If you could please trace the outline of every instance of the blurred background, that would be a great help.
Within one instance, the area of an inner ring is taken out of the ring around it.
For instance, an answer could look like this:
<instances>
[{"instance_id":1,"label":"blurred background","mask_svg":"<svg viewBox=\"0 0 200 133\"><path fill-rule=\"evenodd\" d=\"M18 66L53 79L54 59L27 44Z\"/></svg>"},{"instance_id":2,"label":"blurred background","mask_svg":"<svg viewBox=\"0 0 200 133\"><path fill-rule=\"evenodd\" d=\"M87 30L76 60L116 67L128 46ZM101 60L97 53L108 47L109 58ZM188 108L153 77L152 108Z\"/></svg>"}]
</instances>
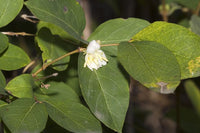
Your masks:
<instances>
[{"instance_id":1,"label":"blurred background","mask_svg":"<svg viewBox=\"0 0 200 133\"><path fill-rule=\"evenodd\" d=\"M123 133L200 133L200 99L200 92L198 88L200 88L200 78L196 78L182 81L174 94L166 95L151 91L143 86L141 84L130 77L130 103L125 122L123 130ZM86 27L84 31L84 39L87 39L92 32L101 24L108 20L116 18L125 18L132 17L144 19L152 23L155 21L166 21L178 24L190 29L197 34L200 34L198 27L200 30L200 20L198 16L200 7L199 0L76 0L80 2L85 12L86 22ZM20 17L23 14L32 15L25 6L23 9L13 22L6 26L0 29L1 31L24 32L34 34L37 32L36 24L25 20ZM34 37L12 36L10 39L12 43L18 45L24 49L33 60L37 57L36 53L37 47L34 42ZM21 72L21 70L16 71L4 71L4 75L6 76L7 82ZM114 132L105 127L105 133L114 133ZM191 27L195 25L197 28Z\"/></svg>"}]
</instances>

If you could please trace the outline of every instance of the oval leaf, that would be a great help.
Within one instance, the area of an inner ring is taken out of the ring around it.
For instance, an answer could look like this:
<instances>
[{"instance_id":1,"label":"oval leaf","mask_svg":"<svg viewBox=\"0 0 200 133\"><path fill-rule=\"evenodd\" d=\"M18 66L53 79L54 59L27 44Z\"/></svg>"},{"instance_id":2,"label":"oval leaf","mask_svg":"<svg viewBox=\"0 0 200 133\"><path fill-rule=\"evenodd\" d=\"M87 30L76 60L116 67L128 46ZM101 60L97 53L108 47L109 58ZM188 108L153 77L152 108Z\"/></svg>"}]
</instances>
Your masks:
<instances>
[{"instance_id":1,"label":"oval leaf","mask_svg":"<svg viewBox=\"0 0 200 133\"><path fill-rule=\"evenodd\" d=\"M2 72L0 70L0 94L5 94L4 87L5 89L6 84L6 80Z\"/></svg>"},{"instance_id":2,"label":"oval leaf","mask_svg":"<svg viewBox=\"0 0 200 133\"><path fill-rule=\"evenodd\" d=\"M18 99L10 104L6 106L5 105L3 109L1 112L2 119L3 121L10 130L13 133L26 133L24 132L33 133L38 133L42 131L45 127L47 121L48 115L45 106L45 104L38 103L36 102L32 99L24 98L20 98L22 99Z\"/></svg>"},{"instance_id":3,"label":"oval leaf","mask_svg":"<svg viewBox=\"0 0 200 133\"><path fill-rule=\"evenodd\" d=\"M0 27L2 27L6 25L12 21L17 15L19 13L23 6L23 0L0 0Z\"/></svg>"},{"instance_id":4,"label":"oval leaf","mask_svg":"<svg viewBox=\"0 0 200 133\"><path fill-rule=\"evenodd\" d=\"M85 55L81 53L79 57L78 71L79 75L79 80L83 96L93 114L108 127L116 131L121 132L129 102L129 90L127 81L118 65L117 59L116 58L116 54L117 50L116 47L111 46L113 47L108 47L104 48L104 51L108 60L108 64L97 70L92 71L88 68L84 68L84 61Z\"/></svg>"},{"instance_id":5,"label":"oval leaf","mask_svg":"<svg viewBox=\"0 0 200 133\"><path fill-rule=\"evenodd\" d=\"M42 55L43 63L44 63L49 60L53 60L65 54L69 51L71 50L71 49L67 43L63 40L57 36L53 36L50 31L46 28L42 28L39 32L37 37L36 38L36 39L41 50L42 51L43 51ZM68 65L70 58L69 56L68 56L63 59L56 62L57 63L52 64L52 66L55 70L62 71L66 69Z\"/></svg>"},{"instance_id":6,"label":"oval leaf","mask_svg":"<svg viewBox=\"0 0 200 133\"><path fill-rule=\"evenodd\" d=\"M8 93L12 94L12 95L17 97L20 98L32 98L33 96L33 92L34 82L33 77L29 74L25 74L18 76L11 80L7 85L5 89L6 91L7 89Z\"/></svg>"},{"instance_id":7,"label":"oval leaf","mask_svg":"<svg viewBox=\"0 0 200 133\"><path fill-rule=\"evenodd\" d=\"M150 23L144 20L135 18L131 18L125 19L118 18L116 19L115 19L107 21L99 26L91 35L88 39L90 41L95 39L101 41L101 44L106 44L119 43L123 41L129 41L133 35L134 35L144 28L148 26Z\"/></svg>"},{"instance_id":8,"label":"oval leaf","mask_svg":"<svg viewBox=\"0 0 200 133\"><path fill-rule=\"evenodd\" d=\"M8 40L7 36L2 34L1 32L0 34L0 55L1 57L1 53L7 48L9 43Z\"/></svg>"},{"instance_id":9,"label":"oval leaf","mask_svg":"<svg viewBox=\"0 0 200 133\"><path fill-rule=\"evenodd\" d=\"M9 46L7 50L1 55L0 56L0 69L5 70L15 70L23 67L29 63L30 61L29 57L28 56L22 49L17 46L10 44L9 45Z\"/></svg>"},{"instance_id":10,"label":"oval leaf","mask_svg":"<svg viewBox=\"0 0 200 133\"><path fill-rule=\"evenodd\" d=\"M155 42L150 42L140 41L142 42L138 42L128 43L129 42L120 43L118 53L118 57L120 61L126 70L132 77L140 82L147 87L156 91L163 93L170 93L174 92L174 91L180 82L180 70L179 65L175 57L172 52L167 49L167 48L160 44Z\"/></svg>"},{"instance_id":11,"label":"oval leaf","mask_svg":"<svg viewBox=\"0 0 200 133\"><path fill-rule=\"evenodd\" d=\"M59 26L69 33L72 36L79 40L83 40L81 38L81 36L85 26L85 18L84 13L80 5L77 1L73 0L30 0L24 3L26 4L26 5L36 17L43 21L44 21L55 24L55 25Z\"/></svg>"},{"instance_id":12,"label":"oval leaf","mask_svg":"<svg viewBox=\"0 0 200 133\"><path fill-rule=\"evenodd\" d=\"M154 41L159 43L163 45L173 52L177 59L181 69L181 78L183 79L200 76L200 52L200 47L199 43L200 41L200 37L187 29L181 26L175 24L163 22L156 22L144 29L133 37L133 41L135 40Z\"/></svg>"},{"instance_id":13,"label":"oval leaf","mask_svg":"<svg viewBox=\"0 0 200 133\"><path fill-rule=\"evenodd\" d=\"M88 109L79 103L77 103L66 101L56 99L52 98L49 98L46 102L48 112L50 117L58 124L62 127L70 131L80 133L78 132L85 133L101 133L102 131L100 122L92 115Z\"/></svg>"},{"instance_id":14,"label":"oval leaf","mask_svg":"<svg viewBox=\"0 0 200 133\"><path fill-rule=\"evenodd\" d=\"M94 117L87 108L82 105L81 104L79 97L75 92L75 91L65 84L61 82L49 82L47 83L51 86L46 90L42 90L43 95L39 94L41 95L36 94L37 99L46 102L48 112L50 116L57 124L66 129L73 132L77 132L88 133L88 132L95 133L99 133L101 132L101 128L100 124Z\"/></svg>"}]
</instances>

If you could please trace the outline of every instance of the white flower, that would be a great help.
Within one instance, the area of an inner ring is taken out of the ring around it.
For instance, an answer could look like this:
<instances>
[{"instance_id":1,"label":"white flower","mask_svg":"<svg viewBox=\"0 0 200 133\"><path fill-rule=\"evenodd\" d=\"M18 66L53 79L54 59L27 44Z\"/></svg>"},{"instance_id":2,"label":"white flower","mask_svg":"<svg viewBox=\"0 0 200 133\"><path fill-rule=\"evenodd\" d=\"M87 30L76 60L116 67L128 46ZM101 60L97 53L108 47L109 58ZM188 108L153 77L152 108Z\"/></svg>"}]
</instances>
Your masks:
<instances>
[{"instance_id":1,"label":"white flower","mask_svg":"<svg viewBox=\"0 0 200 133\"><path fill-rule=\"evenodd\" d=\"M85 62L84 67L86 67L86 66L93 71L93 69L97 69L96 70L101 67L107 64L108 61L103 51L101 50L100 49L100 44L96 41L94 40L90 42L88 46L86 51Z\"/></svg>"}]
</instances>

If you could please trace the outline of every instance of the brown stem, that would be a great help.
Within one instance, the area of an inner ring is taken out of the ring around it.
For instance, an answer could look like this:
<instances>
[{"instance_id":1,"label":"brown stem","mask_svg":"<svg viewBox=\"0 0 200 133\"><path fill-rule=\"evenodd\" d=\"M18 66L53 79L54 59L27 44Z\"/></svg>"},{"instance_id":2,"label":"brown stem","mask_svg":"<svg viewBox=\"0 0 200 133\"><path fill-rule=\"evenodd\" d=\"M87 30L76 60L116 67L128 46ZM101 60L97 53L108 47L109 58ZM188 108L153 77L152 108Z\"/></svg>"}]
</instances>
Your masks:
<instances>
[{"instance_id":1,"label":"brown stem","mask_svg":"<svg viewBox=\"0 0 200 133\"><path fill-rule=\"evenodd\" d=\"M195 11L195 13L198 17L199 14L200 8L200 2L199 2L197 7Z\"/></svg>"},{"instance_id":2,"label":"brown stem","mask_svg":"<svg viewBox=\"0 0 200 133\"><path fill-rule=\"evenodd\" d=\"M105 44L101 45L101 47L110 46L118 46L120 44Z\"/></svg>"},{"instance_id":3,"label":"brown stem","mask_svg":"<svg viewBox=\"0 0 200 133\"><path fill-rule=\"evenodd\" d=\"M13 36L19 36L17 35L26 36L34 36L36 35L24 32L0 32L3 34Z\"/></svg>"},{"instance_id":4,"label":"brown stem","mask_svg":"<svg viewBox=\"0 0 200 133\"><path fill-rule=\"evenodd\" d=\"M167 13L165 0L162 0L162 13L163 21L167 22L168 20L168 18Z\"/></svg>"},{"instance_id":5,"label":"brown stem","mask_svg":"<svg viewBox=\"0 0 200 133\"><path fill-rule=\"evenodd\" d=\"M33 77L37 76L38 72L39 73L45 69L49 66L58 61L68 56L76 53L82 52L86 49L84 48L79 48L77 49L62 56L54 60L49 63L44 65L38 70L34 73L32 75Z\"/></svg>"}]
</instances>

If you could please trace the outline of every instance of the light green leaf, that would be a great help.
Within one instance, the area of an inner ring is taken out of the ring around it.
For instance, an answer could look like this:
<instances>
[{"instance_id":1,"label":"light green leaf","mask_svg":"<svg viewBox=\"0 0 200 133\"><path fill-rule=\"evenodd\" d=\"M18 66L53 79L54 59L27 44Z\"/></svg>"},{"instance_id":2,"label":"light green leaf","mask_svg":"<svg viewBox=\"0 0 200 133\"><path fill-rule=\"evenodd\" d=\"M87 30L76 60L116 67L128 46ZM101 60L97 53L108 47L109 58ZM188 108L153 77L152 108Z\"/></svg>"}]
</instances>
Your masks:
<instances>
[{"instance_id":1,"label":"light green leaf","mask_svg":"<svg viewBox=\"0 0 200 133\"><path fill-rule=\"evenodd\" d=\"M185 87L187 94L195 108L199 116L200 119L200 92L199 87L198 89L194 82L190 81L192 80L187 80L185 83Z\"/></svg>"},{"instance_id":2,"label":"light green leaf","mask_svg":"<svg viewBox=\"0 0 200 133\"><path fill-rule=\"evenodd\" d=\"M19 47L12 44L9 44L9 46L7 50L2 54L0 56L0 69L9 71L12 70L18 69L23 67L27 65L30 61L30 60L27 54L20 48Z\"/></svg>"},{"instance_id":3,"label":"light green leaf","mask_svg":"<svg viewBox=\"0 0 200 133\"><path fill-rule=\"evenodd\" d=\"M37 41L40 48L42 52L42 56L43 62L44 63L49 60L51 60L51 61L67 53L72 50L71 49L69 43L66 42L57 36L53 36L50 31L46 28L42 28L39 32L37 37L36 38ZM66 69L68 65L70 58L69 56L68 56L63 59L56 62L57 63L52 64L52 66L55 70L62 71Z\"/></svg>"},{"instance_id":4,"label":"light green leaf","mask_svg":"<svg viewBox=\"0 0 200 133\"><path fill-rule=\"evenodd\" d=\"M1 53L7 48L9 43L8 40L7 36L2 34L1 32L0 34L0 55L1 57Z\"/></svg>"},{"instance_id":5,"label":"light green leaf","mask_svg":"<svg viewBox=\"0 0 200 133\"><path fill-rule=\"evenodd\" d=\"M101 44L106 44L119 43L123 41L129 41L133 35L134 35L144 28L148 26L150 23L144 20L135 18L131 18L125 19L124 19L119 18L115 19L107 21L99 26L91 35L88 39L89 41L94 40L100 40L101 42Z\"/></svg>"},{"instance_id":6,"label":"light green leaf","mask_svg":"<svg viewBox=\"0 0 200 133\"><path fill-rule=\"evenodd\" d=\"M51 23L61 27L62 28L70 34L70 35L79 40L83 40L81 38L85 25L85 18L84 13L80 5L77 1L73 0L30 0L24 3L26 4L26 5L36 17L43 21Z\"/></svg>"},{"instance_id":7,"label":"light green leaf","mask_svg":"<svg viewBox=\"0 0 200 133\"><path fill-rule=\"evenodd\" d=\"M23 6L23 0L0 0L0 27L2 27L6 25L12 21L17 15L19 13Z\"/></svg>"},{"instance_id":8,"label":"light green leaf","mask_svg":"<svg viewBox=\"0 0 200 133\"><path fill-rule=\"evenodd\" d=\"M6 85L6 80L2 72L0 70L0 94L5 94L5 90L4 89Z\"/></svg>"},{"instance_id":9,"label":"light green leaf","mask_svg":"<svg viewBox=\"0 0 200 133\"><path fill-rule=\"evenodd\" d=\"M183 79L200 76L200 66L199 68L200 60L200 47L199 43L200 41L200 37L187 29L181 26L175 24L163 22L155 22L149 26L141 31L133 37L133 41L137 40L148 41L154 41L159 43L163 45L173 52L177 59L181 69L181 78Z\"/></svg>"},{"instance_id":10,"label":"light green leaf","mask_svg":"<svg viewBox=\"0 0 200 133\"><path fill-rule=\"evenodd\" d=\"M191 28L191 31L199 35L200 35L200 17L195 15L194 14L191 18L190 24Z\"/></svg>"},{"instance_id":11,"label":"light green leaf","mask_svg":"<svg viewBox=\"0 0 200 133\"><path fill-rule=\"evenodd\" d=\"M1 112L2 119L3 121L10 130L13 133L26 133L24 132L33 133L38 133L42 131L45 127L47 121L48 115L45 106L45 104L36 102L32 99L24 98L20 98L22 99L18 99L10 104L4 107L2 111Z\"/></svg>"},{"instance_id":12,"label":"light green leaf","mask_svg":"<svg viewBox=\"0 0 200 133\"><path fill-rule=\"evenodd\" d=\"M147 87L161 93L173 93L177 86L179 85L180 81L180 70L179 65L175 57L172 52L167 49L167 48L160 44L155 42L141 41L142 42L138 42L128 43L129 42L120 43L118 53L118 57L120 61L128 73L135 79Z\"/></svg>"},{"instance_id":13,"label":"light green leaf","mask_svg":"<svg viewBox=\"0 0 200 133\"><path fill-rule=\"evenodd\" d=\"M18 97L19 98L32 98L33 96L33 89L35 85L34 86L34 81L32 76L29 74L23 74L21 75L16 77L10 81L7 85L5 89L6 91L14 96Z\"/></svg>"},{"instance_id":14,"label":"light green leaf","mask_svg":"<svg viewBox=\"0 0 200 133\"><path fill-rule=\"evenodd\" d=\"M88 109L81 104L79 103L60 100L52 98L49 98L46 102L48 112L50 117L58 124L62 127L72 132L81 133L90 133L88 132L95 133L100 133L102 132L100 122L92 115Z\"/></svg>"},{"instance_id":15,"label":"light green leaf","mask_svg":"<svg viewBox=\"0 0 200 133\"><path fill-rule=\"evenodd\" d=\"M128 83L121 70L118 65L117 58L116 59L117 47L115 46L110 46L112 47L107 47L103 48L104 51L108 60L108 64L96 70L91 71L89 68L84 68L84 60L85 56L82 52L79 57L78 71L79 75L79 80L83 96L90 109L95 116L107 126L112 129L118 132L121 132L129 102L129 92Z\"/></svg>"}]
</instances>

